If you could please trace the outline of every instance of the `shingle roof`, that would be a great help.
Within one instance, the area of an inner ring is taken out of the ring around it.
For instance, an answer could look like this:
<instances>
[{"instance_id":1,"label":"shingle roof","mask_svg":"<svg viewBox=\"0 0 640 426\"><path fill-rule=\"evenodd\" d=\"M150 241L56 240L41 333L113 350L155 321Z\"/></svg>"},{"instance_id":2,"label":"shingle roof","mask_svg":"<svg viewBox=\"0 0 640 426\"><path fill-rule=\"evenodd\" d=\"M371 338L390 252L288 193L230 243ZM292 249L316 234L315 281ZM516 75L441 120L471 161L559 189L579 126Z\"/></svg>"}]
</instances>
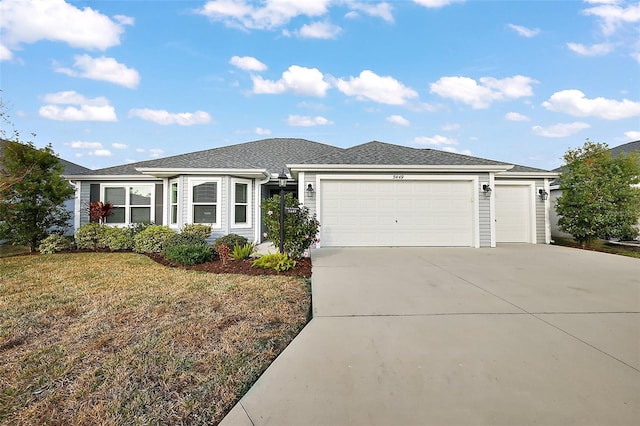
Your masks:
<instances>
[{"instance_id":1,"label":"shingle roof","mask_svg":"<svg viewBox=\"0 0 640 426\"><path fill-rule=\"evenodd\" d=\"M67 175L78 174L84 173L90 171L90 169L85 167L58 157L59 161L64 167L63 174ZM9 141L0 138L0 156L3 155L6 144Z\"/></svg>"},{"instance_id":2,"label":"shingle roof","mask_svg":"<svg viewBox=\"0 0 640 426\"><path fill-rule=\"evenodd\" d=\"M135 168L219 168L252 169L266 169L271 173L278 173L288 164L299 163L307 159L341 151L344 149L303 139L289 138L271 138L195 152L168 157L95 170L90 172L91 175L135 175L140 174Z\"/></svg>"},{"instance_id":3,"label":"shingle roof","mask_svg":"<svg viewBox=\"0 0 640 426\"><path fill-rule=\"evenodd\" d=\"M372 141L320 157L306 159L298 164L320 164L383 165L500 165L507 165L507 163L438 150L414 148L376 141Z\"/></svg>"}]
</instances>

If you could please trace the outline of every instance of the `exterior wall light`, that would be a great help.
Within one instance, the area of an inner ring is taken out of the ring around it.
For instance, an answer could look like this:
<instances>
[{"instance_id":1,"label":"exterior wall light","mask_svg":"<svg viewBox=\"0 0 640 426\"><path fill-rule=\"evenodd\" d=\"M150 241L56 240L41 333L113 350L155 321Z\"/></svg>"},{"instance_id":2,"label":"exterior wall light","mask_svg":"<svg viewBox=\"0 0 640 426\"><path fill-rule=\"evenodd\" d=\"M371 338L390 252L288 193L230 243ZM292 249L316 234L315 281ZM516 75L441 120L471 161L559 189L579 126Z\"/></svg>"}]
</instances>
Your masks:
<instances>
[{"instance_id":1,"label":"exterior wall light","mask_svg":"<svg viewBox=\"0 0 640 426\"><path fill-rule=\"evenodd\" d=\"M547 200L549 195L548 193L545 189L541 188L538 191L539 196L542 201L546 201Z\"/></svg>"},{"instance_id":2,"label":"exterior wall light","mask_svg":"<svg viewBox=\"0 0 640 426\"><path fill-rule=\"evenodd\" d=\"M309 183L306 188L306 195L311 198L313 197L314 193L314 189L312 184L310 183Z\"/></svg>"},{"instance_id":3,"label":"exterior wall light","mask_svg":"<svg viewBox=\"0 0 640 426\"><path fill-rule=\"evenodd\" d=\"M483 191L486 198L490 198L491 196L492 191L491 187L487 184L483 184L482 187L482 191Z\"/></svg>"}]
</instances>

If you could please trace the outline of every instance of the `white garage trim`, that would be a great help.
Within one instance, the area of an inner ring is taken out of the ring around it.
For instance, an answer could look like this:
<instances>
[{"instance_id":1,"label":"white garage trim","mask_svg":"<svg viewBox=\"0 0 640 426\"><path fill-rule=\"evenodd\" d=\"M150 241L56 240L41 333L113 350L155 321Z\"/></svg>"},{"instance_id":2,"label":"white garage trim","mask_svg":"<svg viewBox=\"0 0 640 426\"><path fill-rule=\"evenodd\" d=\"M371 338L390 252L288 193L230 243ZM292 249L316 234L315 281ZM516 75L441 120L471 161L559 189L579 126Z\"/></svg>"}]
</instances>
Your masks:
<instances>
[{"instance_id":1,"label":"white garage trim","mask_svg":"<svg viewBox=\"0 0 640 426\"><path fill-rule=\"evenodd\" d=\"M535 181L522 181L499 180L495 181L496 197L500 186L519 186L528 188L529 210L529 230L528 243L536 243L536 190ZM496 228L494 239L495 237L497 242L497 230ZM498 218L494 216L494 223ZM497 201L492 200L492 204Z\"/></svg>"},{"instance_id":2,"label":"white garage trim","mask_svg":"<svg viewBox=\"0 0 640 426\"><path fill-rule=\"evenodd\" d=\"M323 224L322 209L322 201L323 181L337 180L370 181L447 181L468 182L470 186L470 192L472 195L472 213L473 213L471 225L472 229L471 246L476 248L480 247L479 216L479 211L478 176L474 175L409 175L400 173L398 174L372 174L368 175L356 174L320 174L316 176L316 210L320 223ZM322 241L317 246L321 247Z\"/></svg>"}]
</instances>

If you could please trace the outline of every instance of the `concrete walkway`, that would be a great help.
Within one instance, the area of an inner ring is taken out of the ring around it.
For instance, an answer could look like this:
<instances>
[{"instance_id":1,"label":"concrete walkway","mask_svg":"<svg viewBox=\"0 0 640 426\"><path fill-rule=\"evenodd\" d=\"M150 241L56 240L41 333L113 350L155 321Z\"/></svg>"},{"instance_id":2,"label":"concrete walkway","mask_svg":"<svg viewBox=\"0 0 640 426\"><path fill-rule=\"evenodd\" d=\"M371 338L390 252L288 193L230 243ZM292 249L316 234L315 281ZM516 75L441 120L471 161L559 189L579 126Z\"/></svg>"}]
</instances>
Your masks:
<instances>
[{"instance_id":1,"label":"concrete walkway","mask_svg":"<svg viewBox=\"0 0 640 426\"><path fill-rule=\"evenodd\" d=\"M314 251L313 294L314 318L220 424L225 425L573 425L640 425L640 260L559 247L535 245L506 245L493 249L418 248L364 249L322 249Z\"/></svg>"}]
</instances>

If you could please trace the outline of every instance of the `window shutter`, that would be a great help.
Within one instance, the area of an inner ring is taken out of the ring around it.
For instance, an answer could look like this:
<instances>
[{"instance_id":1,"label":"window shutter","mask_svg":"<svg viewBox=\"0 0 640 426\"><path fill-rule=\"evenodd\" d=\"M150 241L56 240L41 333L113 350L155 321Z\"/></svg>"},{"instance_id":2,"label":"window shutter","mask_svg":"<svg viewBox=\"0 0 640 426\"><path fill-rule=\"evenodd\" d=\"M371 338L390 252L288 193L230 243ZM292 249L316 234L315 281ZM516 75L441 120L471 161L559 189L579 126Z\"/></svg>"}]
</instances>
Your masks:
<instances>
[{"instance_id":1,"label":"window shutter","mask_svg":"<svg viewBox=\"0 0 640 426\"><path fill-rule=\"evenodd\" d=\"M163 184L155 184L155 224L163 224Z\"/></svg>"},{"instance_id":2,"label":"window shutter","mask_svg":"<svg viewBox=\"0 0 640 426\"><path fill-rule=\"evenodd\" d=\"M100 201L100 185L98 184L90 184L90 202L95 202Z\"/></svg>"}]
</instances>

